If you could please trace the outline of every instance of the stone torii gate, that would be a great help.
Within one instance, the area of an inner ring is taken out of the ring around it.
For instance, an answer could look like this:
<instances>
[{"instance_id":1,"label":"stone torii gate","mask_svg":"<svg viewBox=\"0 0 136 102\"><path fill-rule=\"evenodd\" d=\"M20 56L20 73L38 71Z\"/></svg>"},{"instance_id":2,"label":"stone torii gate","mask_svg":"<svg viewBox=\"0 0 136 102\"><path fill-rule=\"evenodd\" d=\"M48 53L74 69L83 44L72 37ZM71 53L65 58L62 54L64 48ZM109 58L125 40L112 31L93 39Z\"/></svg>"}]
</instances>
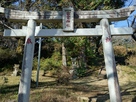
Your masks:
<instances>
[{"instance_id":1,"label":"stone torii gate","mask_svg":"<svg viewBox=\"0 0 136 102\"><path fill-rule=\"evenodd\" d=\"M131 6L127 8L116 9L112 10L104 10L84 11L76 11L74 12L73 8L64 8L63 11L56 11L36 12L21 11L15 10L11 10L0 7L0 12L4 17L10 21L15 22L26 22L28 21L27 27L22 27L22 29L15 29L11 30L7 29L4 32L4 36L13 37L26 37L25 44L23 60L22 68L22 72L20 82L18 97L18 102L29 102L30 89L30 85L32 68L33 59L34 47L35 37L45 37L52 36L50 37L64 36L68 36L66 37L73 36L102 36L102 40L103 48L105 63L106 71L108 80L108 84L110 97L110 102L120 102L122 101L120 93L120 89L118 79L116 67L114 54L112 45L111 36L112 35L116 36L121 35L119 36L128 35L132 35L134 30L130 27L116 28L112 25L110 27L109 22L114 21L118 21L127 19L131 13L132 12L134 11L136 7L135 6ZM63 22L63 29L41 29L40 26L36 26L36 22L41 23L55 22L59 22L59 23ZM74 29L74 25L73 27L74 22L100 22L100 25L98 25L94 28Z\"/></svg>"}]
</instances>

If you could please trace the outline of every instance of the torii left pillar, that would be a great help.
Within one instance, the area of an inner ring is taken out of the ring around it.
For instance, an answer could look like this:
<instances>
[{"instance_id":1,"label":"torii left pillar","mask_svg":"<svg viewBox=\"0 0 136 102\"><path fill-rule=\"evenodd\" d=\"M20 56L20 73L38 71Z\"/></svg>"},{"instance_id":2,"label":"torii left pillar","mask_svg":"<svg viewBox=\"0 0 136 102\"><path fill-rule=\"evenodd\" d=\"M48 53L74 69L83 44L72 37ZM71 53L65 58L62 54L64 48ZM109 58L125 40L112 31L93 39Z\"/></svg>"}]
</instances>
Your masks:
<instances>
[{"instance_id":1,"label":"torii left pillar","mask_svg":"<svg viewBox=\"0 0 136 102\"><path fill-rule=\"evenodd\" d=\"M35 32L36 24L34 20L29 20L27 26L26 38L25 42L24 53L23 57L22 70L20 82L19 89L18 98L18 102L29 102L30 91L31 75L32 71L33 57L34 49L35 41L35 37L34 39Z\"/></svg>"}]
</instances>

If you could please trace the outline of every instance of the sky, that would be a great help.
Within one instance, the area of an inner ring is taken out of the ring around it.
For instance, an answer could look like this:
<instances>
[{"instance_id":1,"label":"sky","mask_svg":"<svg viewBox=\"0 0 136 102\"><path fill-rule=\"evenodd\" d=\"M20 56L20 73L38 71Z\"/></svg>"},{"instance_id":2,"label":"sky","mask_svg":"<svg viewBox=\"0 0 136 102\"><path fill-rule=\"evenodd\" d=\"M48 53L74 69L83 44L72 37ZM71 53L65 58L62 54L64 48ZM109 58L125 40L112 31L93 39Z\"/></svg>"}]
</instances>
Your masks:
<instances>
[{"instance_id":1,"label":"sky","mask_svg":"<svg viewBox=\"0 0 136 102\"><path fill-rule=\"evenodd\" d=\"M126 27L130 26L133 20L135 15L136 15L136 8L135 10L130 16L130 18L129 16L127 20L126 20L115 22L114 26L117 27ZM133 6L131 5L136 5L136 0L129 0L125 3L125 7L128 7L129 5ZM129 23L129 24L128 25L128 23ZM136 26L136 23L135 24Z\"/></svg>"}]
</instances>

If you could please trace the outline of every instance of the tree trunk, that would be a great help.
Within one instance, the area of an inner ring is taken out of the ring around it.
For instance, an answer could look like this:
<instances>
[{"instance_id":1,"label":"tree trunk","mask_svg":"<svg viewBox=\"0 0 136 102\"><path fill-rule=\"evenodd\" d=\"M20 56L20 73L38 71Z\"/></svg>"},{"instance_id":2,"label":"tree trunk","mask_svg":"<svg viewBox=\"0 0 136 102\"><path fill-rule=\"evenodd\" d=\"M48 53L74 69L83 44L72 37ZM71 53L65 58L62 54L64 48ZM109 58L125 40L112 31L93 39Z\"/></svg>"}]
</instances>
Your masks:
<instances>
[{"instance_id":1,"label":"tree trunk","mask_svg":"<svg viewBox=\"0 0 136 102\"><path fill-rule=\"evenodd\" d=\"M85 51L86 49L84 45L81 50L81 56L80 54L81 58L82 63L81 61L81 67L87 68L85 67L87 67L86 56Z\"/></svg>"},{"instance_id":2,"label":"tree trunk","mask_svg":"<svg viewBox=\"0 0 136 102\"><path fill-rule=\"evenodd\" d=\"M26 0L25 3L25 8L28 12L29 11L31 7L29 6L31 6L31 2L33 1L30 0Z\"/></svg>"},{"instance_id":3,"label":"tree trunk","mask_svg":"<svg viewBox=\"0 0 136 102\"><path fill-rule=\"evenodd\" d=\"M97 37L95 43L96 41L95 45L96 44L95 52L98 56L99 55L99 51L98 51L100 47L100 43L101 37Z\"/></svg>"}]
</instances>

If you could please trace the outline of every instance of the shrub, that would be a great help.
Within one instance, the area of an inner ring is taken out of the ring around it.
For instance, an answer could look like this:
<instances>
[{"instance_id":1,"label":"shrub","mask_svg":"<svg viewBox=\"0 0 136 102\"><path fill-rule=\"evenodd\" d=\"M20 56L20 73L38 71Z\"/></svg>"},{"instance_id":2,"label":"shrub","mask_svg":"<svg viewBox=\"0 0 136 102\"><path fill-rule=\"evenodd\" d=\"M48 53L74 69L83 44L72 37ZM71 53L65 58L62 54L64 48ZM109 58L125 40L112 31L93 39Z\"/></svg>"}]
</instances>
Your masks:
<instances>
[{"instance_id":1,"label":"shrub","mask_svg":"<svg viewBox=\"0 0 136 102\"><path fill-rule=\"evenodd\" d=\"M127 64L131 66L136 66L136 55L131 55L133 56L128 57L126 61Z\"/></svg>"},{"instance_id":2,"label":"shrub","mask_svg":"<svg viewBox=\"0 0 136 102\"><path fill-rule=\"evenodd\" d=\"M62 67L61 66L61 56L59 52L54 52L52 56L49 58L41 58L40 61L40 68L43 70L52 70L58 68ZM37 57L35 57L33 61L33 69L37 69L38 61Z\"/></svg>"},{"instance_id":3,"label":"shrub","mask_svg":"<svg viewBox=\"0 0 136 102\"><path fill-rule=\"evenodd\" d=\"M85 76L86 70L86 68L84 67L80 67L76 69L76 73L78 77L81 77Z\"/></svg>"},{"instance_id":4,"label":"shrub","mask_svg":"<svg viewBox=\"0 0 136 102\"><path fill-rule=\"evenodd\" d=\"M19 63L20 58L19 60L17 53L13 50L8 49L4 49L0 48L0 64L1 62L0 66L2 69L3 67L5 71L5 67L7 69L9 69L9 67L6 66L12 66L16 63ZM10 69L11 69L12 68L10 68Z\"/></svg>"},{"instance_id":5,"label":"shrub","mask_svg":"<svg viewBox=\"0 0 136 102\"><path fill-rule=\"evenodd\" d=\"M33 69L36 70L37 69L38 61L37 57L34 57L33 62Z\"/></svg>"},{"instance_id":6,"label":"shrub","mask_svg":"<svg viewBox=\"0 0 136 102\"><path fill-rule=\"evenodd\" d=\"M57 76L57 83L62 84L63 84L67 85L69 82L70 77L69 68L64 66L62 66L61 70Z\"/></svg>"},{"instance_id":7,"label":"shrub","mask_svg":"<svg viewBox=\"0 0 136 102\"><path fill-rule=\"evenodd\" d=\"M1 60L8 59L12 56L13 53L13 55L15 54L8 49L4 49L0 48L0 56Z\"/></svg>"},{"instance_id":8,"label":"shrub","mask_svg":"<svg viewBox=\"0 0 136 102\"><path fill-rule=\"evenodd\" d=\"M126 47L122 46L114 46L114 52L116 56L123 56L127 55L127 51Z\"/></svg>"},{"instance_id":9,"label":"shrub","mask_svg":"<svg viewBox=\"0 0 136 102\"><path fill-rule=\"evenodd\" d=\"M47 59L43 58L41 60L41 69L47 71L47 70L51 71L52 69L53 73L54 73L58 71L61 67L62 63L61 58L61 56L59 52L55 52L52 56L51 58L45 58Z\"/></svg>"}]
</instances>

